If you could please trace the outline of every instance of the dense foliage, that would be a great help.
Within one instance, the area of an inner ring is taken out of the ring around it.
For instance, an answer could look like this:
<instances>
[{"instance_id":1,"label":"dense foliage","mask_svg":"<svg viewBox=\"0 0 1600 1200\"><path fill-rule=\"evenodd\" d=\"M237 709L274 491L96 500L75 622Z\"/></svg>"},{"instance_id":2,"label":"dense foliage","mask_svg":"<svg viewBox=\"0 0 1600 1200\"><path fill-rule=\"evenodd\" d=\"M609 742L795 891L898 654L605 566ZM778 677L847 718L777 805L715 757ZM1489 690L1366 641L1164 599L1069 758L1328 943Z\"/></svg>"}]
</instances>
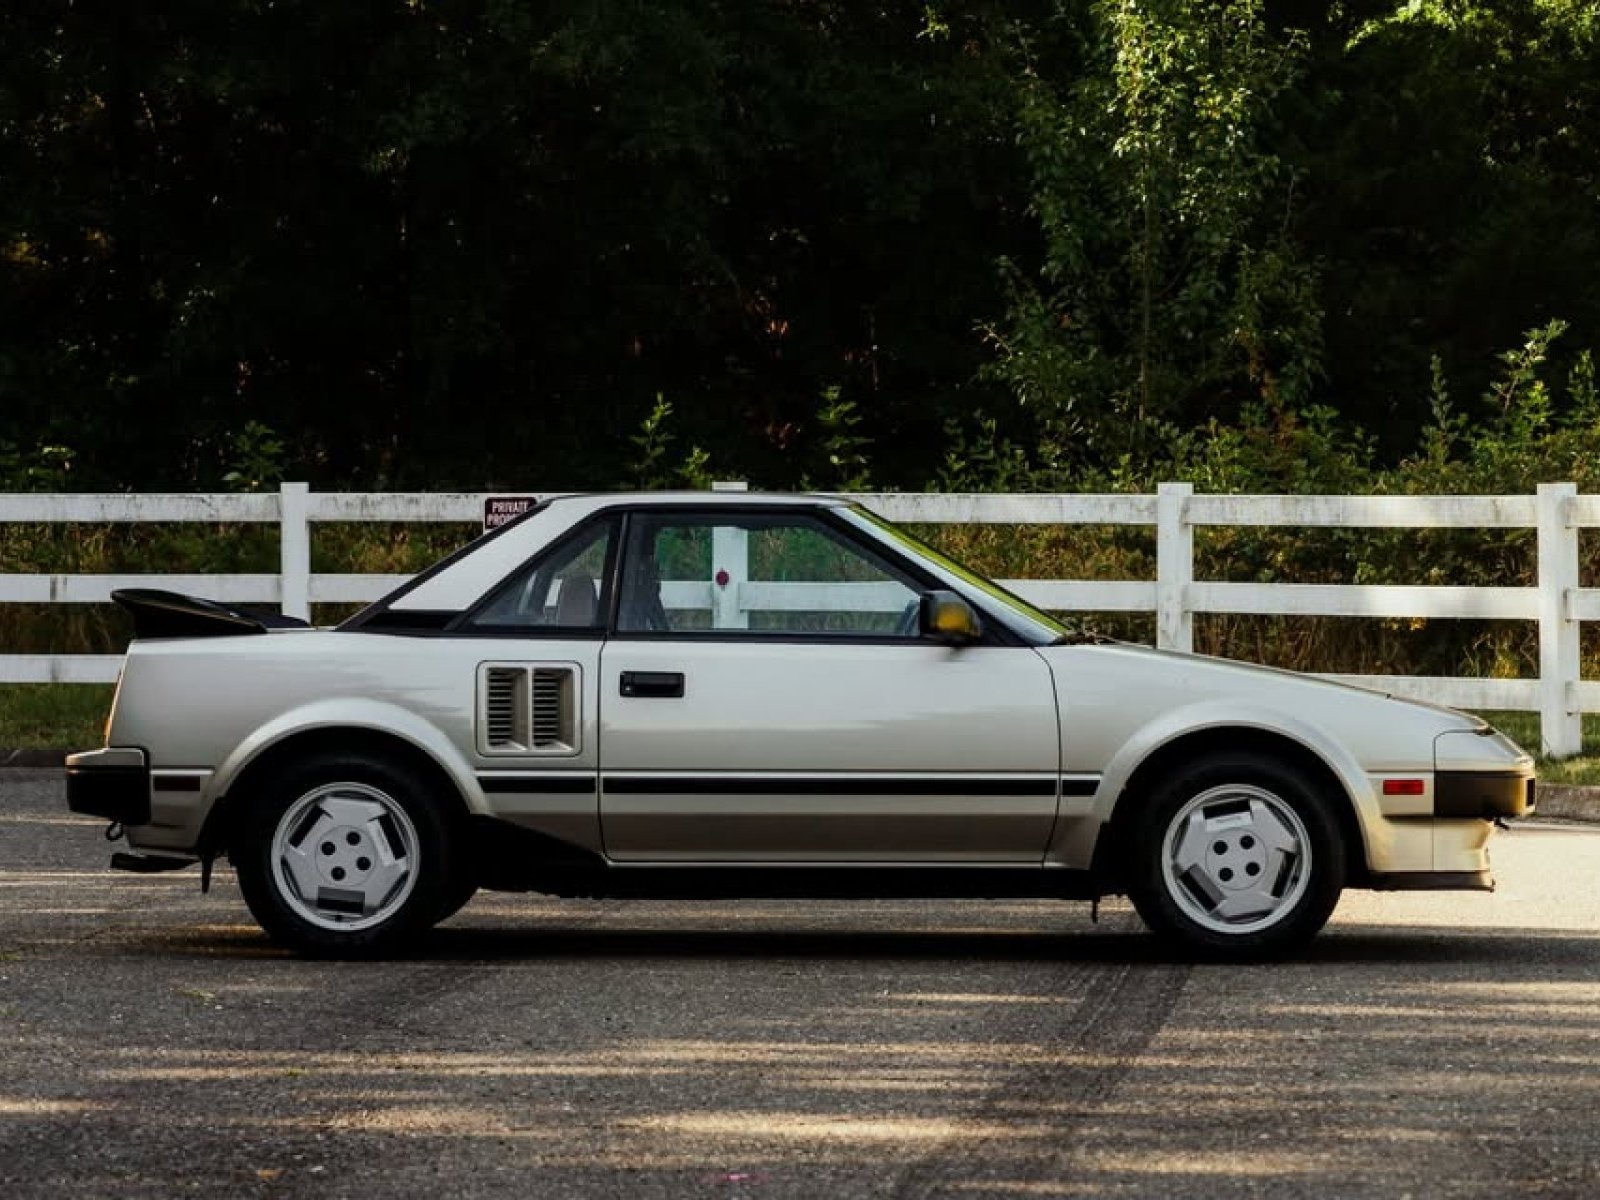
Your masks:
<instances>
[{"instance_id":1,"label":"dense foliage","mask_svg":"<svg viewBox=\"0 0 1600 1200\"><path fill-rule=\"evenodd\" d=\"M253 487L288 475L325 487L583 487L745 477L767 486L1127 487L1184 475L1206 489L1508 488L1546 476L1594 478L1595 374L1583 352L1600 326L1600 9L1590 0L972 0L637 3L432 0L342 6L299 0L20 0L0 12L0 487Z\"/></svg>"}]
</instances>

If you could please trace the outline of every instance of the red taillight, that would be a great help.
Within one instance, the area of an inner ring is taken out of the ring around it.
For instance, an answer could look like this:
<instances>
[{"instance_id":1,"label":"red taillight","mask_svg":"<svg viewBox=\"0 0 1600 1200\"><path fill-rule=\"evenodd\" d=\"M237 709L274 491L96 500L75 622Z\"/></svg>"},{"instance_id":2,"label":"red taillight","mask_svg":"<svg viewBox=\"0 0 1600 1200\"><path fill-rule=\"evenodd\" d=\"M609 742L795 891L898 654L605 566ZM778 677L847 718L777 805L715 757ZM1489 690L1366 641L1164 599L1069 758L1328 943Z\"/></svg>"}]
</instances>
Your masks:
<instances>
[{"instance_id":1,"label":"red taillight","mask_svg":"<svg viewBox=\"0 0 1600 1200\"><path fill-rule=\"evenodd\" d=\"M1416 778L1409 779L1387 779L1383 781L1382 789L1383 795L1410 796L1419 796L1425 794L1425 780Z\"/></svg>"}]
</instances>

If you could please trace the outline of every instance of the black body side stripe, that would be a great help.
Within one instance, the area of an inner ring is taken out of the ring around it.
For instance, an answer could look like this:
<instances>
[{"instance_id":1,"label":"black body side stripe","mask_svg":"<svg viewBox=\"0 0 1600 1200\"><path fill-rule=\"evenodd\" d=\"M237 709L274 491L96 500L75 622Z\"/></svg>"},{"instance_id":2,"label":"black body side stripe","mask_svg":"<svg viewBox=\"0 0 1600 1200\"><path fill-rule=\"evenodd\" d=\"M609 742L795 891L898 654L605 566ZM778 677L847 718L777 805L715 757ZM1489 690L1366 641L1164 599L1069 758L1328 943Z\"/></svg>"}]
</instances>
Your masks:
<instances>
[{"instance_id":1,"label":"black body side stripe","mask_svg":"<svg viewBox=\"0 0 1600 1200\"><path fill-rule=\"evenodd\" d=\"M484 792L494 794L582 794L595 792L598 778L593 774L570 773L558 775L536 776L478 775L478 781Z\"/></svg>"},{"instance_id":2,"label":"black body side stripe","mask_svg":"<svg viewBox=\"0 0 1600 1200\"><path fill-rule=\"evenodd\" d=\"M1049 777L975 777L947 776L940 778L875 777L747 777L720 775L694 776L629 776L605 776L603 789L610 794L714 794L834 796L845 795L921 795L1056 796L1057 781Z\"/></svg>"},{"instance_id":3,"label":"black body side stripe","mask_svg":"<svg viewBox=\"0 0 1600 1200\"><path fill-rule=\"evenodd\" d=\"M1057 794L1055 781L1047 777L972 777L950 776L939 778L877 777L804 777L782 778L715 775L699 776L629 776L605 776L604 789L612 794L827 795L945 795L1046 796ZM487 794L581 794L595 792L598 778L591 774L572 773L546 776L478 775L478 782ZM1100 781L1092 778L1069 778L1061 780L1060 795L1071 797L1093 797Z\"/></svg>"}]
</instances>

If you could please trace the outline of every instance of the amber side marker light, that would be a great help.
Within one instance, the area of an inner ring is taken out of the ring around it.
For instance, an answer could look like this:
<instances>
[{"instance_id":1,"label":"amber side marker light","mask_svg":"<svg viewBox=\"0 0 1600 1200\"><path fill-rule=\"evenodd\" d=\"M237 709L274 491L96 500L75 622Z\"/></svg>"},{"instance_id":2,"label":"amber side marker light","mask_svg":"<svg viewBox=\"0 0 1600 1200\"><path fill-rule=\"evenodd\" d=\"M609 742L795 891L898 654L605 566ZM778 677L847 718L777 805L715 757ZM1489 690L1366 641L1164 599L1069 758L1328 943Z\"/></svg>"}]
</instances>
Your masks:
<instances>
[{"instance_id":1,"label":"amber side marker light","mask_svg":"<svg viewBox=\"0 0 1600 1200\"><path fill-rule=\"evenodd\" d=\"M1383 781L1382 789L1383 795L1414 796L1423 795L1425 791L1425 780L1418 778L1410 779L1387 779Z\"/></svg>"}]
</instances>

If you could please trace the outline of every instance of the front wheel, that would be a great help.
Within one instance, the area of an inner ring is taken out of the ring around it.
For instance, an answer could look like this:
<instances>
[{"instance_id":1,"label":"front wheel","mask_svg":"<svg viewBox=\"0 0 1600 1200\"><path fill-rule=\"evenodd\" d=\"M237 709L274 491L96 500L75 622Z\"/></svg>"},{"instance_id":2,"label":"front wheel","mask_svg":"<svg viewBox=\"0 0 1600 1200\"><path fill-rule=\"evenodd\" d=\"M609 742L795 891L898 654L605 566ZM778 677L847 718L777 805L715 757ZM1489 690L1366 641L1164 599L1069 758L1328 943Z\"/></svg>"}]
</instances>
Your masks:
<instances>
[{"instance_id":1,"label":"front wheel","mask_svg":"<svg viewBox=\"0 0 1600 1200\"><path fill-rule=\"evenodd\" d=\"M253 915L271 937L301 953L331 957L358 957L391 952L435 922L462 890L452 829L439 804L412 777L386 760L362 755L336 755L313 759L272 780L250 806L236 842L235 864L242 894Z\"/></svg>"},{"instance_id":2,"label":"front wheel","mask_svg":"<svg viewBox=\"0 0 1600 1200\"><path fill-rule=\"evenodd\" d=\"M1323 927L1337 902L1345 877L1345 846L1330 804L1319 788L1293 767L1269 758L1240 754L1212 756L1187 765L1155 791L1135 821L1130 849L1130 897L1143 919L1154 931L1205 957L1242 959L1280 956L1305 944Z\"/></svg>"}]
</instances>

